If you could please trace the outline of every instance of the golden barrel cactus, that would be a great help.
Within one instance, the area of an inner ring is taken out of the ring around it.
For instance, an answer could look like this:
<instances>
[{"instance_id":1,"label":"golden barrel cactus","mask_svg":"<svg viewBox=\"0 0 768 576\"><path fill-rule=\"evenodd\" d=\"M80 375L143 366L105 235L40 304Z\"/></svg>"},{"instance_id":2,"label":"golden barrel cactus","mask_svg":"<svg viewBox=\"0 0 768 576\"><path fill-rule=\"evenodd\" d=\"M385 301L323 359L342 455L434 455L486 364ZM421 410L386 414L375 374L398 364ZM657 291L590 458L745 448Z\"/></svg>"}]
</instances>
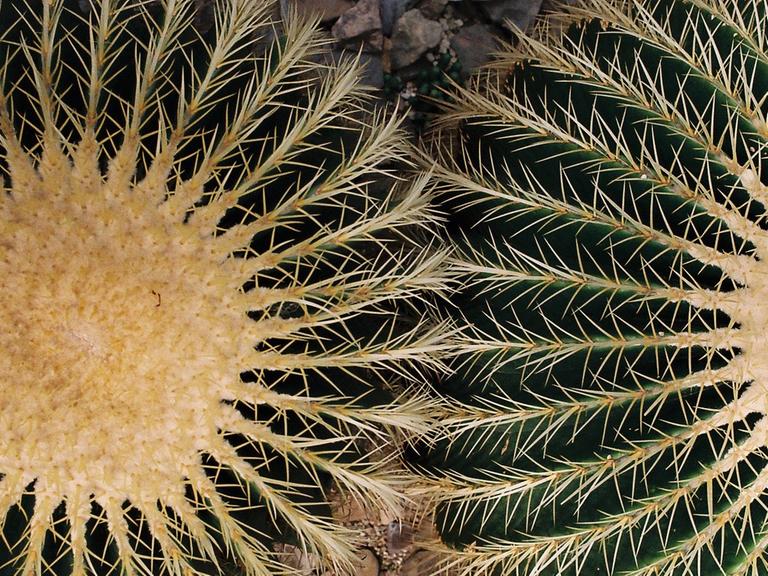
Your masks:
<instances>
[{"instance_id":1,"label":"golden barrel cactus","mask_svg":"<svg viewBox=\"0 0 768 576\"><path fill-rule=\"evenodd\" d=\"M425 180L400 183L394 171L403 149L396 122L363 113L369 103L357 82L358 64L326 69L318 58L325 47L311 25L295 20L279 26L270 21L272 3L249 0L220 1L211 26L194 26L194 0L133 1L1 0L0 11L0 311L0 573L18 575L215 575L226 558L238 564L243 575L288 572L274 545L289 542L337 567L349 566L354 540L329 511L328 492L332 487L368 505L392 508L399 502L402 477L388 466L387 447L398 434L422 429L424 401L410 399L393 387L432 365L442 337L426 319L422 295L442 285Z\"/></svg>"},{"instance_id":2,"label":"golden barrel cactus","mask_svg":"<svg viewBox=\"0 0 768 576\"><path fill-rule=\"evenodd\" d=\"M435 142L444 205L450 216L449 230L460 251L454 266L464 285L453 301L468 325L451 376L439 382L453 409L439 437L414 460L434 483L437 528L461 574L515 576L756 576L768 573L768 283L768 3L764 0L597 0L573 5L499 56L494 68L470 89L460 91Z\"/></svg>"}]
</instances>

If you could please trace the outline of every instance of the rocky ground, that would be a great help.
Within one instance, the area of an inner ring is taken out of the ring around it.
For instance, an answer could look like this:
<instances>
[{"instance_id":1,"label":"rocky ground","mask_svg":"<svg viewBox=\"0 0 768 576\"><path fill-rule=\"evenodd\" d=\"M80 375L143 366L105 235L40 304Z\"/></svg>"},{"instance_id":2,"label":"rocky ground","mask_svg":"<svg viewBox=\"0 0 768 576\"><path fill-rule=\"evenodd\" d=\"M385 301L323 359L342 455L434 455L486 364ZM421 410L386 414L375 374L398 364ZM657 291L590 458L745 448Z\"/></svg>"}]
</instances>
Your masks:
<instances>
[{"instance_id":1,"label":"rocky ground","mask_svg":"<svg viewBox=\"0 0 768 576\"><path fill-rule=\"evenodd\" d=\"M554 0L280 0L280 9L284 17L293 9L303 16L318 17L335 40L335 52L338 56L344 51L360 52L366 67L365 83L380 90L381 97L399 107L408 109L412 128L421 129L435 108L428 100L442 97L441 88L449 84L451 80L463 82L471 72L489 61L499 46L499 40L512 41L515 28L524 30L531 26L537 16L551 8Z\"/></svg>"},{"instance_id":2,"label":"rocky ground","mask_svg":"<svg viewBox=\"0 0 768 576\"><path fill-rule=\"evenodd\" d=\"M383 513L374 516L353 502L337 499L332 502L334 509L334 515L347 527L357 531L361 544L357 554L354 576L433 576L436 558L433 553L423 549L417 544L436 538L431 522L427 519L416 519L412 513L407 513L399 520L386 517ZM286 562L296 569L296 576L349 576L321 569L319 559L311 557L293 546L283 545L281 551L286 554Z\"/></svg>"}]
</instances>

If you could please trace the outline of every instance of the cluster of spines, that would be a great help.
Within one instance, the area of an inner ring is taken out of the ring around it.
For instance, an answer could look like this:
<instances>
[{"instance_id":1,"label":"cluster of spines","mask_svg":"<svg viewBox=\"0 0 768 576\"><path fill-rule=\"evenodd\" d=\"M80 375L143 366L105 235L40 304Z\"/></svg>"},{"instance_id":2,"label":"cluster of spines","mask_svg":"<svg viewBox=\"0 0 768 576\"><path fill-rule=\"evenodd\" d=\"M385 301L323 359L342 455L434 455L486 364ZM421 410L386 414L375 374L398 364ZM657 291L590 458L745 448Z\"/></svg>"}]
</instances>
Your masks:
<instances>
[{"instance_id":1,"label":"cluster of spines","mask_svg":"<svg viewBox=\"0 0 768 576\"><path fill-rule=\"evenodd\" d=\"M457 408L418 465L436 482L437 524L466 573L585 574L601 570L633 574L758 573L764 566L768 524L764 508L767 368L763 368L765 224L766 36L764 0L640 1L599 0L587 9L570 8L561 23L574 24L558 40L530 35L496 65L498 79L462 92L444 124L459 129L460 139L438 136L434 149L457 250L453 272L465 282L457 302L468 327L443 390ZM222 265L206 289L227 288L222 306L252 319L231 365L243 374L223 402L232 407L213 456L204 454L199 477L189 478L187 499L131 508L106 498L56 498L9 472L5 477L5 537L10 569L33 575L59 570L69 561L74 575L94 570L179 574L217 558L219 545L256 575L282 569L269 546L286 535L339 567L348 563L350 538L325 510L327 480L358 497L394 508L399 494L365 445L404 430L422 430L425 401L398 399L389 386L394 370L409 381L425 379L423 368L441 368L433 354L444 349L445 326L426 327L420 319L424 291L444 290L440 252L413 246L415 228L430 235L437 217L427 207L426 178L403 190L392 184L388 161L403 154L395 123L361 117L365 101L355 87L356 67L328 69L325 79L313 76L311 54L319 45L308 26L289 24L258 59L247 53L253 33L268 32L267 6L233 0L217 13L211 41L191 35L192 1L158 3L99 2L90 8L85 42L60 23L76 13L62 2L41 3L39 12L7 2L35 39L6 43L0 128L8 193L0 201L11 214L24 191L36 190L59 203L70 191L56 182L66 173L103 191L108 205L121 207L127 223L144 227L149 244L164 242L167 229L183 246L196 243ZM76 194L84 216L103 218L106 214ZM107 526L103 551L92 550L87 540ZM233 517L236 508L269 516L268 522ZM62 66L63 54L81 53L80 64ZM7 232L29 220L0 221ZM132 95L120 94L118 81L133 87ZM413 322L392 313L413 312ZM17 82L7 75L26 68Z\"/></svg>"},{"instance_id":2,"label":"cluster of spines","mask_svg":"<svg viewBox=\"0 0 768 576\"><path fill-rule=\"evenodd\" d=\"M429 151L440 160L436 173L459 251L454 267L464 284L456 303L467 323L466 340L441 387L458 408L419 465L434 479L438 529L463 573L536 574L756 574L765 568L768 522L765 512L766 372L761 354L765 319L758 302L767 296L762 270L766 247L766 94L766 3L762 1L604 1L573 8L524 37L451 105Z\"/></svg>"},{"instance_id":3,"label":"cluster of spines","mask_svg":"<svg viewBox=\"0 0 768 576\"><path fill-rule=\"evenodd\" d=\"M212 313L211 322L216 329L180 364L174 378L205 377L189 366L213 365L212 388L223 390L209 417L211 430L171 430L174 435L189 435L188 449L199 452L199 467L188 468L178 486L157 486L143 478L134 501L106 478L102 491L56 493L47 478L28 477L37 461L1 470L4 569L26 576L71 572L73 574L187 574L215 570L223 557L235 558L247 575L289 572L274 549L275 542L291 542L335 568L349 568L354 546L354 535L330 515L327 492L332 487L367 505L392 511L401 503L405 477L394 468L387 446L399 435L423 430L430 400L415 398L397 387L396 379L425 381L424 369L439 369L444 330L426 320L427 298L423 295L445 287L439 267L444 252L432 244L437 217L430 207L427 181L398 182L396 164L407 165L397 120L369 113L365 92L358 86L359 64L323 68L318 75L318 59L326 49L311 24L290 20L279 27L269 19L272 3L231 0L219 4L210 31L197 33L192 0L167 0L162 2L93 1L84 12L77 1L2 1L0 12L12 24L1 33L0 137L6 192L0 198L0 231L33 237L35 226L62 219L60 233L73 231L85 238L104 233L121 251L147 250L146 260L178 252L185 268L166 272L191 292L198 281L202 314L215 299L223 318L231 320L231 334ZM163 314L174 305L168 295L146 290L154 313ZM56 250L56 229L39 252L23 256L32 262ZM0 289L5 321L12 318L16 294ZM20 378L0 375L7 394L15 394ZM136 339L155 337L165 326L147 327ZM103 302L105 309L134 305L118 301ZM228 342L236 342L229 354L217 349ZM117 288L131 287L130 271ZM132 382L104 383L124 390ZM73 337L97 348L77 331ZM130 422L112 421L111 427L130 426ZM49 269L38 261L41 279Z\"/></svg>"}]
</instances>

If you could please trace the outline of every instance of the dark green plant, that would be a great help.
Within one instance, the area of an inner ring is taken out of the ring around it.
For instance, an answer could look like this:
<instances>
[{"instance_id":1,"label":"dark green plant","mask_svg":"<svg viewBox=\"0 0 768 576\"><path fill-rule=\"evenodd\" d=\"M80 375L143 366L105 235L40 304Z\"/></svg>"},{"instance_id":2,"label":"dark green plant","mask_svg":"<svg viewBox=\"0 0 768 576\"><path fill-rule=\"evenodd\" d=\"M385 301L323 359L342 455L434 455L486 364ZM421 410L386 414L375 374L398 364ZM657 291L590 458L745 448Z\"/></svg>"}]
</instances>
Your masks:
<instances>
[{"instance_id":1,"label":"dark green plant","mask_svg":"<svg viewBox=\"0 0 768 576\"><path fill-rule=\"evenodd\" d=\"M498 60L495 74L458 93L433 144L445 208L450 214L450 234L461 252L454 265L465 286L454 302L467 324L466 336L453 363L454 373L439 384L453 410L434 442L412 457L433 484L437 528L462 575L755 576L768 573L768 264L768 3L764 0L598 0L567 9Z\"/></svg>"},{"instance_id":2,"label":"dark green plant","mask_svg":"<svg viewBox=\"0 0 768 576\"><path fill-rule=\"evenodd\" d=\"M396 122L369 110L356 61L333 69L317 64L326 44L311 26L297 20L280 25L271 21L272 2L233 0L218 1L215 20L205 34L193 26L196 0L0 0L0 385L0 573L4 576L188 576L238 571L251 576L293 572L276 551L276 543L291 543L333 569L349 570L357 535L332 516L328 493L332 487L366 507L397 511L406 479L390 458L395 440L425 428L430 401L403 395L394 383L424 382L423 368L438 366L443 333L420 314L423 295L442 287L441 252L431 246L436 216L430 208L427 181L400 182L405 147Z\"/></svg>"}]
</instances>

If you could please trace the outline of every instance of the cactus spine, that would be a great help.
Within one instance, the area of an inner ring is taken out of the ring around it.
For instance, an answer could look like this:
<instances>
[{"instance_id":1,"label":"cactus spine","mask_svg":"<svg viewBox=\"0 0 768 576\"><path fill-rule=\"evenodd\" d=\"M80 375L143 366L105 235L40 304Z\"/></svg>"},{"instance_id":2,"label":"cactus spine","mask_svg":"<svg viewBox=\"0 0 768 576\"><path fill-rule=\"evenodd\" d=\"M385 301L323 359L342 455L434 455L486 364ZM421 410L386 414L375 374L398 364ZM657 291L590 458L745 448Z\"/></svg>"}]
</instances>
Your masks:
<instances>
[{"instance_id":1,"label":"cactus spine","mask_svg":"<svg viewBox=\"0 0 768 576\"><path fill-rule=\"evenodd\" d=\"M494 72L458 96L434 142L444 202L451 215L450 229L461 252L454 266L466 284L455 302L469 326L451 375L440 386L457 409L418 466L436 483L437 527L465 575L759 575L768 571L768 360L768 273L768 2L761 0L597 0L582 8L564 8L562 33L547 23L500 58Z\"/></svg>"},{"instance_id":2,"label":"cactus spine","mask_svg":"<svg viewBox=\"0 0 768 576\"><path fill-rule=\"evenodd\" d=\"M193 29L194 0L93 1L87 11L76 0L1 0L0 9L0 165L4 186L0 201L0 573L18 575L188 575L217 573L222 558L230 557L249 575L290 572L274 549L274 542L289 542L318 555L330 566L348 568L354 539L329 513L327 492L332 486L367 504L392 508L399 503L402 477L373 454L399 434L423 429L425 401L402 397L390 386L393 375L415 379L440 347L442 335L419 319L419 298L444 284L436 270L442 255L429 247L435 217L428 207L425 180L402 186L396 180L392 160L402 159L402 140L395 122L362 114L368 103L356 80L360 69L354 63L315 74L324 45L310 25L296 21L277 29L270 21L271 3L248 0L222 1L212 28L204 34ZM407 306L410 319L392 314Z\"/></svg>"}]
</instances>

